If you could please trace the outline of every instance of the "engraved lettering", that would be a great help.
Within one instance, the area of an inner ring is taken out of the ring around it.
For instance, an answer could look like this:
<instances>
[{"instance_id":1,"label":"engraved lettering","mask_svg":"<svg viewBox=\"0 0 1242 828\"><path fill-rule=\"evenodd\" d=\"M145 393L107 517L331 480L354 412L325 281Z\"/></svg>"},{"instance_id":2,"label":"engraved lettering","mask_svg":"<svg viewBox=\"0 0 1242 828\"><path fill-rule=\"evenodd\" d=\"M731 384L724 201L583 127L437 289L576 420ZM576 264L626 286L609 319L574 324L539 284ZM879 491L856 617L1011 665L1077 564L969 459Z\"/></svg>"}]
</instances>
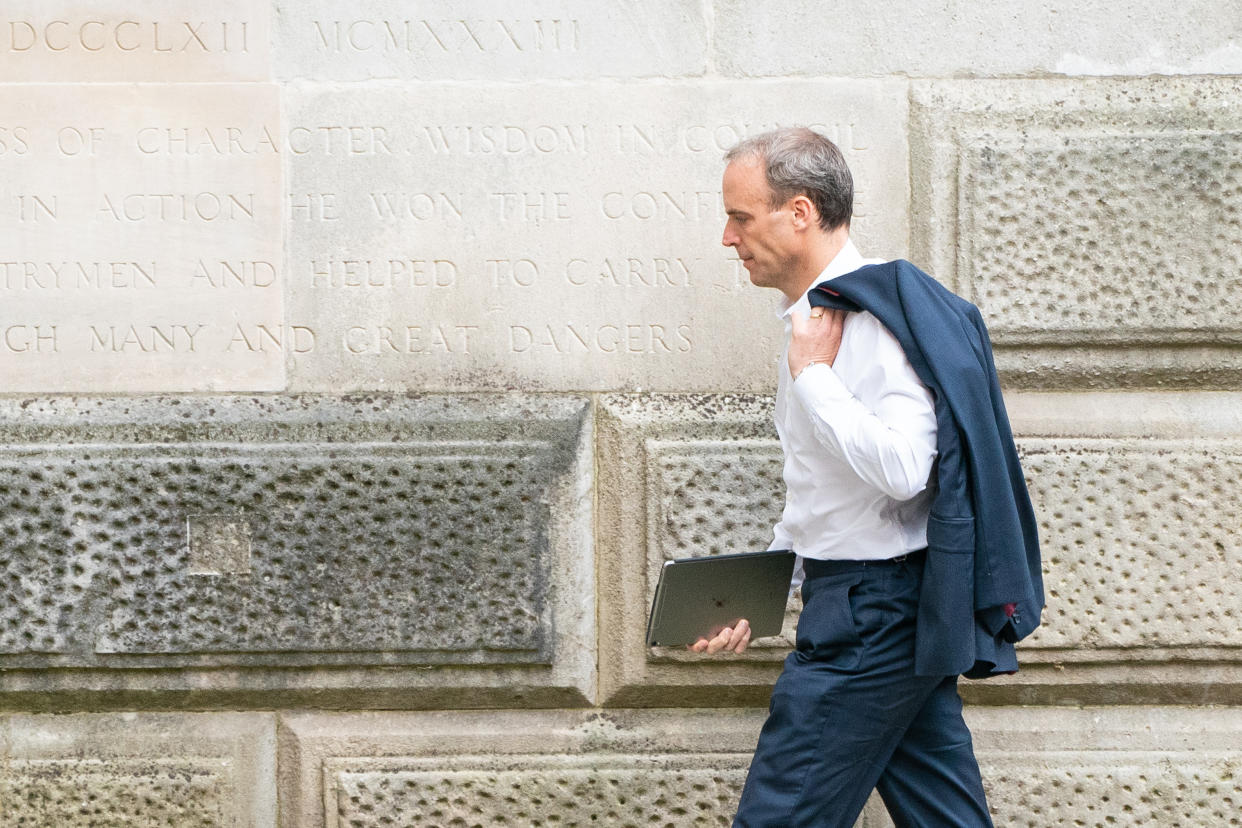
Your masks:
<instances>
[{"instance_id":1,"label":"engraved lettering","mask_svg":"<svg viewBox=\"0 0 1242 828\"><path fill-rule=\"evenodd\" d=\"M312 20L316 46L328 52L367 51L452 54L529 53L564 53L580 51L580 26L578 20L553 18L511 19L406 19Z\"/></svg>"},{"instance_id":2,"label":"engraved lettering","mask_svg":"<svg viewBox=\"0 0 1242 828\"><path fill-rule=\"evenodd\" d=\"M671 330L666 326L652 323L637 323L592 325L588 323L563 323L532 326L509 325L509 348L511 353L529 353L533 355L568 355L593 353L634 355L690 352L693 347L690 326L682 324Z\"/></svg>"},{"instance_id":3,"label":"engraved lettering","mask_svg":"<svg viewBox=\"0 0 1242 828\"><path fill-rule=\"evenodd\" d=\"M57 290L89 288L94 289L144 289L157 287L156 262L117 261L107 262L62 261L58 262L8 261L0 263L3 275L0 279L0 288L7 290Z\"/></svg>"},{"instance_id":4,"label":"engraved lettering","mask_svg":"<svg viewBox=\"0 0 1242 828\"><path fill-rule=\"evenodd\" d=\"M8 127L0 126L0 158L10 152L15 155L23 155L29 152L29 130L25 127Z\"/></svg>"},{"instance_id":5,"label":"engraved lettering","mask_svg":"<svg viewBox=\"0 0 1242 828\"><path fill-rule=\"evenodd\" d=\"M276 268L272 263L264 260L246 261L235 261L219 260L210 264L199 258L191 275L191 284L208 286L214 288L239 287L270 287L276 283Z\"/></svg>"},{"instance_id":6,"label":"engraved lettering","mask_svg":"<svg viewBox=\"0 0 1242 828\"><path fill-rule=\"evenodd\" d=\"M9 21L7 43L0 46L11 52L28 52L41 48L53 53L85 52L98 53L114 48L121 52L145 51L162 53L187 52L194 54L240 52L248 52L248 21L139 21L127 18L119 21L97 19L77 20L56 19L38 24L28 20ZM230 31L241 33L236 39L230 36Z\"/></svg>"},{"instance_id":7,"label":"engraved lettering","mask_svg":"<svg viewBox=\"0 0 1242 828\"><path fill-rule=\"evenodd\" d=\"M410 193L377 193L373 192L369 195L374 214L381 219L402 219L408 217L421 221L436 220L461 220L463 216L462 204L464 199L463 193L428 192Z\"/></svg>"},{"instance_id":8,"label":"engraved lettering","mask_svg":"<svg viewBox=\"0 0 1242 828\"><path fill-rule=\"evenodd\" d=\"M694 283L694 271L702 259L670 258L659 257L649 258L628 257L621 259L606 258L592 262L579 258L570 259L565 268L566 282L576 286L652 287L692 287Z\"/></svg>"},{"instance_id":9,"label":"engraved lettering","mask_svg":"<svg viewBox=\"0 0 1242 828\"><path fill-rule=\"evenodd\" d=\"M60 153L66 156L76 156L85 151L90 155L95 155L104 138L104 132L102 128L94 127L83 130L70 126L66 126L57 132L57 146Z\"/></svg>"},{"instance_id":10,"label":"engraved lettering","mask_svg":"<svg viewBox=\"0 0 1242 828\"><path fill-rule=\"evenodd\" d=\"M521 220L538 224L544 221L564 220L569 218L568 192L494 192L487 195L496 209L495 216L500 221Z\"/></svg>"},{"instance_id":11,"label":"engraved lettering","mask_svg":"<svg viewBox=\"0 0 1242 828\"><path fill-rule=\"evenodd\" d=\"M255 353L272 351L281 352L287 348L292 354L305 354L315 350L316 336L314 330L306 326L294 325L288 326L248 325L236 324L229 342L225 349L226 352L242 351Z\"/></svg>"},{"instance_id":12,"label":"engraved lettering","mask_svg":"<svg viewBox=\"0 0 1242 828\"><path fill-rule=\"evenodd\" d=\"M401 326L349 327L343 334L342 343L344 350L354 355L371 354L381 355L394 353L409 355L458 354L467 355L471 353L471 337L479 329L476 325L405 325Z\"/></svg>"},{"instance_id":13,"label":"engraved lettering","mask_svg":"<svg viewBox=\"0 0 1242 828\"><path fill-rule=\"evenodd\" d=\"M240 194L218 194L210 192L202 192L194 194L142 193L113 196L104 193L98 212L117 221L139 222L148 220L169 221L200 221L235 220L243 218L254 219L254 193Z\"/></svg>"},{"instance_id":14,"label":"engraved lettering","mask_svg":"<svg viewBox=\"0 0 1242 828\"><path fill-rule=\"evenodd\" d=\"M158 154L192 156L204 155L227 156L237 155L274 154L279 152L278 146L269 129L262 125L257 127L226 126L222 127L160 127L152 126L139 128L135 134L135 146L141 152L148 155Z\"/></svg>"},{"instance_id":15,"label":"engraved lettering","mask_svg":"<svg viewBox=\"0 0 1242 828\"><path fill-rule=\"evenodd\" d=\"M689 124L673 128L662 128L654 124L617 124L614 129L606 130L617 151L625 154L658 155L680 152L717 154L726 151L745 136L767 131L786 125L776 122L739 122L720 124ZM812 122L809 127L828 136L841 146L856 150L865 149L854 145L853 125L830 125Z\"/></svg>"},{"instance_id":16,"label":"engraved lettering","mask_svg":"<svg viewBox=\"0 0 1242 828\"><path fill-rule=\"evenodd\" d=\"M31 194L19 194L17 198L18 202L18 213L19 221L28 222L40 221L40 214L53 220L57 219L58 199L55 195L48 196L46 200L42 196Z\"/></svg>"},{"instance_id":17,"label":"engraved lettering","mask_svg":"<svg viewBox=\"0 0 1242 828\"><path fill-rule=\"evenodd\" d=\"M493 287L500 287L511 284L524 287L531 287L538 278L539 272L537 264L529 259L519 259L515 261L508 259L487 259L485 263Z\"/></svg>"},{"instance_id":18,"label":"engraved lettering","mask_svg":"<svg viewBox=\"0 0 1242 828\"><path fill-rule=\"evenodd\" d=\"M474 124L470 125L425 125L422 131L428 147L433 153L476 155L506 154L511 155L530 153L543 154L563 154L584 156L588 154L591 129L588 124L543 124L533 127L491 124Z\"/></svg>"},{"instance_id":19,"label":"engraved lettering","mask_svg":"<svg viewBox=\"0 0 1242 828\"><path fill-rule=\"evenodd\" d=\"M326 155L391 155L396 153L392 134L387 127L375 125L318 125L313 127L305 126L294 127L289 130L287 144L292 153L299 156L319 151Z\"/></svg>"},{"instance_id":20,"label":"engraved lettering","mask_svg":"<svg viewBox=\"0 0 1242 828\"><path fill-rule=\"evenodd\" d=\"M604 194L600 202L602 214L609 219L627 219L668 221L673 220L684 220L695 221L724 219L721 193L711 191L656 192L642 191L631 193L613 191Z\"/></svg>"},{"instance_id":21,"label":"engraved lettering","mask_svg":"<svg viewBox=\"0 0 1242 828\"><path fill-rule=\"evenodd\" d=\"M5 350L11 353L60 353L57 325L12 325L5 328L0 338Z\"/></svg>"},{"instance_id":22,"label":"engraved lettering","mask_svg":"<svg viewBox=\"0 0 1242 828\"><path fill-rule=\"evenodd\" d=\"M458 283L458 268L454 262L444 259L329 260L311 260L311 286L317 288L453 288Z\"/></svg>"},{"instance_id":23,"label":"engraved lettering","mask_svg":"<svg viewBox=\"0 0 1242 828\"><path fill-rule=\"evenodd\" d=\"M90 351L95 352L101 351L119 353L196 353L195 337L207 326L176 324L172 325L118 326L90 325Z\"/></svg>"},{"instance_id":24,"label":"engraved lettering","mask_svg":"<svg viewBox=\"0 0 1242 828\"><path fill-rule=\"evenodd\" d=\"M339 219L336 202L336 193L309 193L307 194L290 194L290 207L291 217L296 220L334 221Z\"/></svg>"}]
</instances>

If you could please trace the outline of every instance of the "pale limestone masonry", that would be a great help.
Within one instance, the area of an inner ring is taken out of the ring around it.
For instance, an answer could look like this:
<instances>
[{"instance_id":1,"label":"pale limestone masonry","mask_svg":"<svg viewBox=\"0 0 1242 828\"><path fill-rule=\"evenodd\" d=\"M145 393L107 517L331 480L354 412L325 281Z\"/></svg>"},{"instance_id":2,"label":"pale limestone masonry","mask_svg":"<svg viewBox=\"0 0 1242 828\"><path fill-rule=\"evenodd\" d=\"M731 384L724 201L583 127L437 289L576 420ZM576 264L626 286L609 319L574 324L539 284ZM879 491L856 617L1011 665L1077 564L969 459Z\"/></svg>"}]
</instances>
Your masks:
<instances>
[{"instance_id":1,"label":"pale limestone masonry","mask_svg":"<svg viewBox=\"0 0 1242 828\"><path fill-rule=\"evenodd\" d=\"M719 661L642 644L647 607L665 559L761 548L783 503L770 397L781 335L772 304L721 245L720 154L738 138L780 124L809 123L839 141L857 177L855 237L866 256L907 257L980 306L990 327L1040 526L1048 599L1044 626L1022 645L1019 674L962 686L997 826L1240 826L1242 795L1242 509L1242 16L1233 0L931 2L448 0L9 1L0 5L0 827L357 828L386 825L727 826L800 605L791 599L785 632ZM874 798L859 825L892 826Z\"/></svg>"}]
</instances>

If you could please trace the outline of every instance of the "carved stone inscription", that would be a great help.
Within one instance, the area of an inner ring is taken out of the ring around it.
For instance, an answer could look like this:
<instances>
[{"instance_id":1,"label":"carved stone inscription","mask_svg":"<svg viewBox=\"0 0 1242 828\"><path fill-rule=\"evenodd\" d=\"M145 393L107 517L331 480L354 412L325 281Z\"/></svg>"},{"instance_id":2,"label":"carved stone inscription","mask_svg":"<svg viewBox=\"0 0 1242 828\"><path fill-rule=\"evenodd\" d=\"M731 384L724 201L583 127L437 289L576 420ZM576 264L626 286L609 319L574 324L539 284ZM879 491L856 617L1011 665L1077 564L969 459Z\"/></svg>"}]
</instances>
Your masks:
<instances>
[{"instance_id":1,"label":"carved stone inscription","mask_svg":"<svg viewBox=\"0 0 1242 828\"><path fill-rule=\"evenodd\" d=\"M665 0L636 7L612 3L583 4L569 0L455 0L451 3L412 3L381 0L344 4L330 0L302 0L281 4L277 19L278 75L332 81L366 80L372 78L514 80L702 75L707 69L709 26L700 0Z\"/></svg>"},{"instance_id":2,"label":"carved stone inscription","mask_svg":"<svg viewBox=\"0 0 1242 828\"><path fill-rule=\"evenodd\" d=\"M605 86L474 89L468 98L456 87L316 90L291 99L288 286L290 327L285 332L293 389L381 387L443 389L495 388L716 390L723 388L761 389L770 386L779 327L772 311L773 297L753 287L733 252L719 245L725 217L719 187L723 151L743 137L783 123L810 123L840 142L854 167L859 191L855 236L873 256L903 255L906 235L906 160L901 128L904 100L889 83L815 83L773 84L764 96L746 96L732 84L640 88Z\"/></svg>"},{"instance_id":3,"label":"carved stone inscription","mask_svg":"<svg viewBox=\"0 0 1242 828\"><path fill-rule=\"evenodd\" d=\"M210 5L189 0L162 0L158 3L139 3L132 0L92 0L88 3L65 0L6 0L0 13L0 77L9 82L100 81L170 82L181 81L258 81L270 79L270 4L245 0L214 0Z\"/></svg>"},{"instance_id":4,"label":"carved stone inscription","mask_svg":"<svg viewBox=\"0 0 1242 828\"><path fill-rule=\"evenodd\" d=\"M275 88L263 85L98 87L19 85L0 88L0 221L8 230L0 240L0 381L7 390L270 390L283 385L282 356L271 344L287 336L290 346L306 334L282 327L280 153L279 104Z\"/></svg>"}]
</instances>

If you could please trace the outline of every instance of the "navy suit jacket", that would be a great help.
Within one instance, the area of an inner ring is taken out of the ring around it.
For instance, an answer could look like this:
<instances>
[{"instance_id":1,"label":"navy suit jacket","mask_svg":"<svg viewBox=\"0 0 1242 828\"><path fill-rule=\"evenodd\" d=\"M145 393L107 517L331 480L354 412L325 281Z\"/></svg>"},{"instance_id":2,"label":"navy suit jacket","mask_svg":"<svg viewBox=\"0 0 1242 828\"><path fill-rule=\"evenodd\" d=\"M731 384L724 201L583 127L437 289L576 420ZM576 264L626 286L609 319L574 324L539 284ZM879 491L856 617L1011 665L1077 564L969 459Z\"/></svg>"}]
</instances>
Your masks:
<instances>
[{"instance_id":1,"label":"navy suit jacket","mask_svg":"<svg viewBox=\"0 0 1242 828\"><path fill-rule=\"evenodd\" d=\"M811 306L870 312L895 336L919 378L934 393L938 454L931 482L935 488L928 525L928 548L917 616L916 672L922 675L956 675L979 678L1017 670L1015 643L1039 626L1044 599L1036 523L1001 394L987 330L977 307L952 293L908 261L867 266L818 285L808 296Z\"/></svg>"}]
</instances>

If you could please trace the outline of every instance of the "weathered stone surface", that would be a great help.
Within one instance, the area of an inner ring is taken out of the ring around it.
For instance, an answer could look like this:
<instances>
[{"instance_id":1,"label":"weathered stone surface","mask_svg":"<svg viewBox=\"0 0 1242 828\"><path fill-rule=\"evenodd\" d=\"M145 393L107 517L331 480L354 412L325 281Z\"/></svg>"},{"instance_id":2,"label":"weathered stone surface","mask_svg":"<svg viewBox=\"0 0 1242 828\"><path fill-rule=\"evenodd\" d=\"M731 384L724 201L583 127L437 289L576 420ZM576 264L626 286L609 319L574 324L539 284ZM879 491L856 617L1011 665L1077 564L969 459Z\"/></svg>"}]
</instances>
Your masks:
<instances>
[{"instance_id":1,"label":"weathered stone surface","mask_svg":"<svg viewBox=\"0 0 1242 828\"><path fill-rule=\"evenodd\" d=\"M1090 440L1062 439L1023 440L1024 466L1031 480L1045 551L1049 621L1032 636L1028 646L1076 649L1166 647L1242 647L1242 599L1230 583L1242 562L1237 499L1231 485L1242 476L1242 444L1226 442Z\"/></svg>"},{"instance_id":2,"label":"weathered stone surface","mask_svg":"<svg viewBox=\"0 0 1242 828\"><path fill-rule=\"evenodd\" d=\"M1240 518L1231 490L1239 448L1235 439L1242 427L1242 398L1233 393L1171 393L1097 392L1009 394L1008 403L1040 525L1048 605L1042 627L1021 646L1022 669L1017 675L963 685L963 695L975 701L1032 703L1053 700L1064 703L1239 703L1242 699L1242 649L1236 635L1240 607L1227 585L1241 555L1233 530Z\"/></svg>"},{"instance_id":3,"label":"weathered stone surface","mask_svg":"<svg viewBox=\"0 0 1242 828\"><path fill-rule=\"evenodd\" d=\"M0 718L0 822L7 826L56 826L60 828L145 828L164 825L192 828L259 828L276 825L274 717L267 714L149 714L46 716L13 715Z\"/></svg>"},{"instance_id":4,"label":"weathered stone surface","mask_svg":"<svg viewBox=\"0 0 1242 828\"><path fill-rule=\"evenodd\" d=\"M771 310L773 292L754 289L733 253L719 245L725 219L719 190L724 151L742 137L784 123L812 123L841 142L859 184L857 235L864 249L877 256L900 256L908 237L905 126L906 87L904 83L811 81L769 84L759 96L745 84L712 82L663 84L657 96L643 84L527 85L518 96L510 85L478 85L466 96L456 84L298 86L289 91L291 203L287 285L289 322L312 333L311 346L290 352L291 390L334 391L361 388L432 390L531 389L558 390L757 390L771 387L779 326ZM754 332L743 346L734 339L738 329Z\"/></svg>"},{"instance_id":5,"label":"weathered stone surface","mask_svg":"<svg viewBox=\"0 0 1242 828\"><path fill-rule=\"evenodd\" d=\"M278 391L284 384L284 347L294 346L298 334L285 330L283 309L281 128L279 94L274 84L39 85L0 85L0 108L6 119L0 132L0 175L7 186L0 213L6 231L0 242L0 387L6 392Z\"/></svg>"},{"instance_id":6,"label":"weathered stone surface","mask_svg":"<svg viewBox=\"0 0 1242 828\"><path fill-rule=\"evenodd\" d=\"M389 820L421 824L451 824L455 818L489 824L503 817L526 824L556 821L566 824L728 825L764 715L762 710L697 710L676 711L542 712L402 714L283 715L280 732L282 825L287 828L384 825ZM1124 707L1084 708L968 707L966 711L994 818L997 825L1236 825L1242 717L1240 708ZM872 801L859 824L872 828L892 825L878 800Z\"/></svg>"},{"instance_id":7,"label":"weathered stone surface","mask_svg":"<svg viewBox=\"0 0 1242 828\"><path fill-rule=\"evenodd\" d=\"M779 448L771 422L771 398L727 395L671 396L612 396L604 397L599 407L600 603L602 629L623 630L625 634L601 638L601 696L619 705L722 703L756 703L766 696L789 646L799 602L792 599L784 635L756 641L745 655L726 659L699 656L678 648L646 648L644 638L648 613L663 561L672 558L766 549L784 502Z\"/></svg>"},{"instance_id":8,"label":"weathered stone surface","mask_svg":"<svg viewBox=\"0 0 1242 828\"><path fill-rule=\"evenodd\" d=\"M1239 708L1148 707L1028 708L966 708L995 825L1032 827L1069 826L1100 828L1111 826L1227 826L1240 824L1236 804L1242 793L1239 772L1242 761L1242 715ZM874 828L892 828L888 816L879 814Z\"/></svg>"},{"instance_id":9,"label":"weathered stone surface","mask_svg":"<svg viewBox=\"0 0 1242 828\"><path fill-rule=\"evenodd\" d=\"M254 0L219 0L207 6L188 0L163 0L158 4L135 3L131 0L7 0L0 32L0 77L6 82L112 82L260 81L271 79L271 4Z\"/></svg>"},{"instance_id":10,"label":"weathered stone surface","mask_svg":"<svg viewBox=\"0 0 1242 828\"><path fill-rule=\"evenodd\" d=\"M418 6L382 0L368 0L346 6L326 0L289 0L276 3L278 72L281 77L334 81L398 78L413 80L516 80L699 76L707 69L708 31L704 6L694 0L586 6L562 0L457 0L453 3Z\"/></svg>"},{"instance_id":11,"label":"weathered stone surface","mask_svg":"<svg viewBox=\"0 0 1242 828\"><path fill-rule=\"evenodd\" d=\"M1123 0L1119 2L1068 2L1064 0L959 4L946 0L930 3L913 0L880 4L851 0L827 6L795 0L757 4L743 0L720 0L714 5L714 57L721 72L732 75L761 76L819 75L850 76L904 75L913 77L1071 74L1075 75L1242 74L1242 19L1226 4L1205 0L1174 4Z\"/></svg>"},{"instance_id":12,"label":"weathered stone surface","mask_svg":"<svg viewBox=\"0 0 1242 828\"><path fill-rule=\"evenodd\" d=\"M1236 435L1242 428L1242 400L1235 394L1113 393L1085 394L1010 394L1010 409L1040 528L1048 606L1042 627L1021 645L1022 670L1016 676L964 685L967 697L996 703L1045 699L1115 701L1188 697L1198 702L1235 702L1242 687L1242 605L1229 587L1231 574L1242 564L1242 549L1235 536L1239 520L1230 482L1242 474ZM796 622L797 601L791 602L784 636L760 641L743 658L707 659L675 649L646 649L641 638L661 564L669 558L766 548L783 502L778 444L769 430L770 410L766 397L605 396L600 409L601 616L606 627L631 633L601 641L601 695L615 705L694 704L703 696L744 702L765 691L775 669L759 667L783 657ZM1195 667L1174 665L1176 658L1195 660Z\"/></svg>"},{"instance_id":13,"label":"weathered stone surface","mask_svg":"<svg viewBox=\"0 0 1242 828\"><path fill-rule=\"evenodd\" d=\"M1242 166L1235 82L1224 79L935 83L914 86L912 119L914 207L914 259L982 308L998 348L997 363L1011 382L1030 387L1159 384L1233 386L1242 368L1242 327L1231 310L1242 298L1242 220Z\"/></svg>"},{"instance_id":14,"label":"weathered stone surface","mask_svg":"<svg viewBox=\"0 0 1242 828\"><path fill-rule=\"evenodd\" d=\"M583 463L589 433L582 401L570 399L319 398L278 397L120 400L59 398L0 402L0 561L0 664L14 668L77 667L461 665L524 666L528 681L591 689L591 561ZM412 685L454 684L450 672L402 677ZM0 686L15 693L20 683L5 675ZM482 681L502 686L513 679L496 674Z\"/></svg>"},{"instance_id":15,"label":"weathered stone surface","mask_svg":"<svg viewBox=\"0 0 1242 828\"><path fill-rule=\"evenodd\" d=\"M715 826L730 824L764 715L759 710L683 711L540 712L329 715L284 715L280 732L282 828L341 828L345 826L482 824ZM880 824L875 802L858 825L863 828Z\"/></svg>"}]
</instances>

